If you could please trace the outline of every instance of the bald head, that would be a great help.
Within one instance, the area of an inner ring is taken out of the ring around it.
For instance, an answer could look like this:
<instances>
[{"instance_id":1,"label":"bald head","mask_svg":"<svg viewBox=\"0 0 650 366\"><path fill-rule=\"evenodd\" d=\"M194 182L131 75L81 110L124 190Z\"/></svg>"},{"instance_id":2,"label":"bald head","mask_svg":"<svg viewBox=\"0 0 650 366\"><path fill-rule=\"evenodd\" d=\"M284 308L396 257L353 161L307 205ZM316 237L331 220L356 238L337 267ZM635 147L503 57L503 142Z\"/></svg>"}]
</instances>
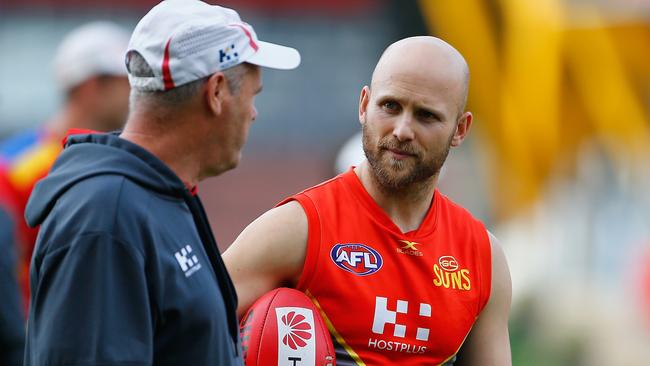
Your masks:
<instances>
[{"instance_id":1,"label":"bald head","mask_svg":"<svg viewBox=\"0 0 650 366\"><path fill-rule=\"evenodd\" d=\"M384 51L373 72L371 84L371 90L399 78L424 82L435 88L443 88L448 90L451 97L455 98L455 102L461 114L464 110L467 97L469 78L469 68L463 56L453 47L439 38L428 36L418 36L402 39L392 44Z\"/></svg>"}]
</instances>

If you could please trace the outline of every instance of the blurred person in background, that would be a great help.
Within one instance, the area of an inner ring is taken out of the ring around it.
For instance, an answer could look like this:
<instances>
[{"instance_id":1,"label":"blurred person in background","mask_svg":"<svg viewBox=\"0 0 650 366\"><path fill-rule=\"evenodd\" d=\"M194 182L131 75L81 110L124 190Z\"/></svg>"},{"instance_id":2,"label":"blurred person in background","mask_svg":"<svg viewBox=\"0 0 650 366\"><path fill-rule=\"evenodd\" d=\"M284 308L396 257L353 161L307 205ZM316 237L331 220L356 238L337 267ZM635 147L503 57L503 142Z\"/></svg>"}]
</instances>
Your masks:
<instances>
[{"instance_id":1,"label":"blurred person in background","mask_svg":"<svg viewBox=\"0 0 650 366\"><path fill-rule=\"evenodd\" d=\"M9 213L7 204L3 202L9 186L7 182L3 179L4 175L0 174L0 205L6 205L5 209L0 210L0 254L0 293L3 297L0 301L0 365L14 366L22 365L24 344L24 318L17 278L17 264L16 249L14 241L14 219Z\"/></svg>"},{"instance_id":2,"label":"blurred person in background","mask_svg":"<svg viewBox=\"0 0 650 366\"><path fill-rule=\"evenodd\" d=\"M0 288L3 297L0 317L2 322L0 329L0 359L13 353L18 363L0 362L1 365L22 364L23 353L25 312L29 297L29 265L38 230L29 228L23 219L25 206L35 183L46 175L61 150L61 140L68 129L79 128L107 131L120 128L125 122L128 111L128 98L129 88L123 57L128 41L128 33L116 24L103 21L97 21L80 26L67 35L59 46L54 59L54 71L57 84L65 99L58 113L49 121L35 129L22 132L0 143L0 224L2 237L0 243L3 253L8 253L0 262Z\"/></svg>"},{"instance_id":3,"label":"blurred person in background","mask_svg":"<svg viewBox=\"0 0 650 366\"><path fill-rule=\"evenodd\" d=\"M341 174L348 170L352 166L359 166L365 159L362 143L362 133L360 130L348 138L338 151L334 163L334 169L335 175Z\"/></svg>"},{"instance_id":4,"label":"blurred person in background","mask_svg":"<svg viewBox=\"0 0 650 366\"><path fill-rule=\"evenodd\" d=\"M128 33L116 24L100 21L86 24L74 30L66 36L58 48L54 61L55 77L59 88L64 95L65 101L56 115L50 120L35 129L23 132L9 138L0 144L0 163L5 169L3 174L8 184L5 200L18 213L16 239L20 244L20 279L26 301L29 297L28 280L28 266L38 230L28 228L22 218L25 206L35 183L46 175L62 148L61 141L66 131L73 128L107 131L118 129L124 124L128 111L128 100L129 86L123 59L128 41Z\"/></svg>"},{"instance_id":5,"label":"blurred person in background","mask_svg":"<svg viewBox=\"0 0 650 366\"><path fill-rule=\"evenodd\" d=\"M362 89L359 105L359 117L366 161L333 179L291 197L261 216L246 228L224 254L224 260L233 278L240 301L239 314L243 313L257 298L276 287L289 285L307 293L319 308L332 335L339 365L380 364L453 364L459 349L463 345L463 363L473 365L511 365L508 323L511 295L510 276L504 254L497 241L480 222L437 190L439 174L450 148L460 146L472 124L472 114L465 109L470 70L461 54L446 42L434 37L412 37L396 42L386 49L373 72L371 84Z\"/></svg>"},{"instance_id":6,"label":"blurred person in background","mask_svg":"<svg viewBox=\"0 0 650 366\"><path fill-rule=\"evenodd\" d=\"M257 40L256 32L233 10L193 0L166 0L155 6L139 21L130 39L126 59L131 92L131 110L122 133L70 135L50 174L36 185L28 203L25 216L30 226L41 226L30 270L31 300L24 365L234 365L242 363L235 290L224 265L196 188L199 181L237 167L249 128L258 115L253 101L262 88L261 67L292 69L300 64L300 55L295 49Z\"/></svg>"}]
</instances>

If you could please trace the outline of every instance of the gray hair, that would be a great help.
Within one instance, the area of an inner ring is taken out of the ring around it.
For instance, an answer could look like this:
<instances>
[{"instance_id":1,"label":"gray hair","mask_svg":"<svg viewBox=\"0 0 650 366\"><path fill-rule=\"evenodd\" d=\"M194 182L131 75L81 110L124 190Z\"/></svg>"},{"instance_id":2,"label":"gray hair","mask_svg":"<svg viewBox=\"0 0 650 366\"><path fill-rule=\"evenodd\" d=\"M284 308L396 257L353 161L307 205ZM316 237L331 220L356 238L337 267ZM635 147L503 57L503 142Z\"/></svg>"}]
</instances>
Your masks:
<instances>
[{"instance_id":1,"label":"gray hair","mask_svg":"<svg viewBox=\"0 0 650 366\"><path fill-rule=\"evenodd\" d=\"M157 107L175 107L186 103L197 95L211 75L166 91L144 91L131 89L129 105L132 112L142 102L155 105ZM235 66L222 71L226 79L229 88L232 94L236 95L239 93L243 79L248 69L248 64L244 63ZM153 76L153 71L145 59L139 53L135 52L129 58L128 65L129 71L132 75L141 76Z\"/></svg>"}]
</instances>

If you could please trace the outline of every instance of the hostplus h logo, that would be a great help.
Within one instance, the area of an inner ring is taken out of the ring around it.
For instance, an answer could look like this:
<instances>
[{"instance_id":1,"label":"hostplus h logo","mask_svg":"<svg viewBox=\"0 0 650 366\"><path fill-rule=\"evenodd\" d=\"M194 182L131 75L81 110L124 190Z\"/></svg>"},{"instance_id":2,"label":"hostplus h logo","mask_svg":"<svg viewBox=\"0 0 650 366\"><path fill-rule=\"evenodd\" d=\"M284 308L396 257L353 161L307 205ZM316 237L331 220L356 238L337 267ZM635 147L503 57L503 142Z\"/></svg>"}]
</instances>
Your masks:
<instances>
[{"instance_id":1,"label":"hostplus h logo","mask_svg":"<svg viewBox=\"0 0 650 366\"><path fill-rule=\"evenodd\" d=\"M375 309L372 327L372 333L384 336L386 325L393 325L392 339L386 340L379 338L369 338L368 347L377 349L397 352L416 353L422 353L426 352L426 346L411 344L408 339L413 336L407 337L407 326L398 322L398 314L404 314L405 317L409 312L409 302L404 300L397 300L393 311L389 309L388 298L384 297L376 297ZM415 334L415 340L425 342L429 340L430 329L422 327L417 327ZM420 318L431 318L431 304L420 303L418 314ZM401 338L405 341L396 341L395 338Z\"/></svg>"},{"instance_id":2,"label":"hostplus h logo","mask_svg":"<svg viewBox=\"0 0 650 366\"><path fill-rule=\"evenodd\" d=\"M191 255L192 249L190 245L187 245L179 251L174 254L176 259L184 273L186 278L190 276L201 268L201 264L200 264L196 255Z\"/></svg>"}]
</instances>

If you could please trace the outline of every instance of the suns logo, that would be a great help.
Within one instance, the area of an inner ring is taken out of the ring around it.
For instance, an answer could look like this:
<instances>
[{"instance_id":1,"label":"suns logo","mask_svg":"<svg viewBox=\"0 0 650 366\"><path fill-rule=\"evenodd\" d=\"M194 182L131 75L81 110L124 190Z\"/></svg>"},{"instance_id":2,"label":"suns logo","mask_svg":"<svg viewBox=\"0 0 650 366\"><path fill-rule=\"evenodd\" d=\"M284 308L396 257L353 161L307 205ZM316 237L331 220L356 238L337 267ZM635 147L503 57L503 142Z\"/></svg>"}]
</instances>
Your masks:
<instances>
[{"instance_id":1,"label":"suns logo","mask_svg":"<svg viewBox=\"0 0 650 366\"><path fill-rule=\"evenodd\" d=\"M293 311L285 315L281 318L283 324L286 328L286 334L282 337L282 342L294 350L307 346L307 340L312 338L311 332L312 328L303 315L294 313Z\"/></svg>"},{"instance_id":2,"label":"suns logo","mask_svg":"<svg viewBox=\"0 0 650 366\"><path fill-rule=\"evenodd\" d=\"M452 256L440 256L438 263L433 265L433 270L435 277L433 280L433 284L438 287L443 287L447 289L454 289L463 291L467 291L471 289L470 271L465 268L460 268L460 266L456 259Z\"/></svg>"},{"instance_id":3,"label":"suns logo","mask_svg":"<svg viewBox=\"0 0 650 366\"><path fill-rule=\"evenodd\" d=\"M380 270L383 264L382 258L378 251L366 245L357 243L350 243L346 244L337 244L331 249L330 256L333 262L341 269L359 276L365 276L373 274Z\"/></svg>"}]
</instances>

